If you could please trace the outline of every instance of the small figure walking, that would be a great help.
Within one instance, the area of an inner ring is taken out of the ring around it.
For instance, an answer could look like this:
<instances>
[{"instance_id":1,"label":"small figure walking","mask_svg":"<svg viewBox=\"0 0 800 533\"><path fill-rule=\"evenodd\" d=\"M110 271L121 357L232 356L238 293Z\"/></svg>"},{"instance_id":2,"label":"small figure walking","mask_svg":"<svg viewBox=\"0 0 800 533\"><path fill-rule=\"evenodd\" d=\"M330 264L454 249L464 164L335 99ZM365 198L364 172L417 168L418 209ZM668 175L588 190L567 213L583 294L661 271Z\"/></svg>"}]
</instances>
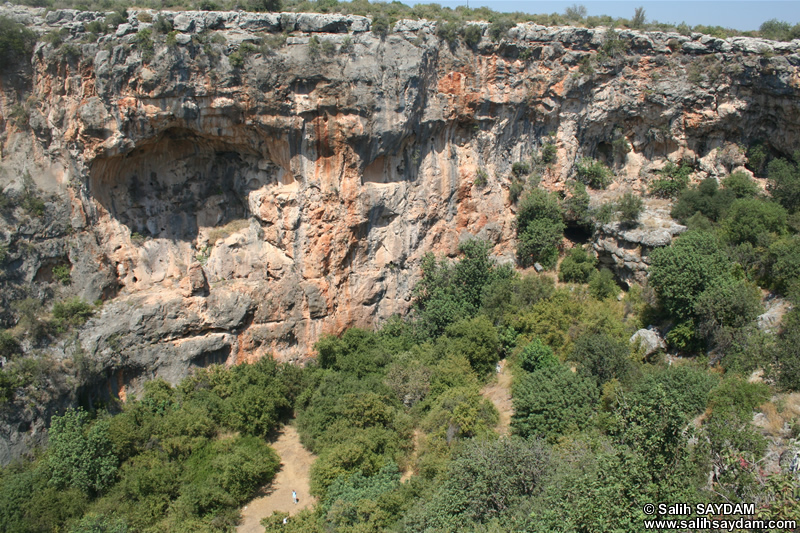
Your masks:
<instances>
[{"instance_id":1,"label":"small figure walking","mask_svg":"<svg viewBox=\"0 0 800 533\"><path fill-rule=\"evenodd\" d=\"M295 504L299 503L298 502L297 494L295 490L292 491L292 492L293 503Z\"/></svg>"}]
</instances>

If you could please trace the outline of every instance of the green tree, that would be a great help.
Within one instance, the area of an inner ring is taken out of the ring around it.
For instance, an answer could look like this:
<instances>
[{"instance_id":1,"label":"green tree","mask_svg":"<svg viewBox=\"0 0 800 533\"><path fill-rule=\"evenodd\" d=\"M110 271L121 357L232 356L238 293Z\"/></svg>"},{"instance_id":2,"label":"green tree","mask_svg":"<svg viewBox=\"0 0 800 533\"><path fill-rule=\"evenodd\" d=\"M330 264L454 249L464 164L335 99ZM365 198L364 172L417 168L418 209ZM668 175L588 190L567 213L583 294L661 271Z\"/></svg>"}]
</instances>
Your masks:
<instances>
[{"instance_id":1,"label":"green tree","mask_svg":"<svg viewBox=\"0 0 800 533\"><path fill-rule=\"evenodd\" d=\"M655 250L651 255L651 264L649 280L665 309L670 315L682 319L692 318L694 312L694 306L699 296L709 287L730 275L730 263L714 235L704 232L687 232L669 246Z\"/></svg>"},{"instance_id":2,"label":"green tree","mask_svg":"<svg viewBox=\"0 0 800 533\"><path fill-rule=\"evenodd\" d=\"M640 197L629 192L626 192L618 202L616 207L620 213L621 221L626 224L636 225L643 208L643 201Z\"/></svg>"},{"instance_id":3,"label":"green tree","mask_svg":"<svg viewBox=\"0 0 800 533\"><path fill-rule=\"evenodd\" d=\"M724 188L732 192L736 198L749 198L757 196L761 191L755 181L747 174L741 171L737 171L732 173L721 181Z\"/></svg>"},{"instance_id":4,"label":"green tree","mask_svg":"<svg viewBox=\"0 0 800 533\"><path fill-rule=\"evenodd\" d=\"M694 310L699 333L715 344L720 344L735 331L743 328L754 320L763 310L760 302L761 298L759 289L755 286L741 280L724 279L706 289L697 299Z\"/></svg>"},{"instance_id":5,"label":"green tree","mask_svg":"<svg viewBox=\"0 0 800 533\"><path fill-rule=\"evenodd\" d=\"M615 339L603 333L586 335L579 337L574 344L571 354L571 359L580 365L580 370L583 374L595 378L600 385L612 379L624 380L632 370L632 362L630 358L630 346L627 341Z\"/></svg>"},{"instance_id":6,"label":"green tree","mask_svg":"<svg viewBox=\"0 0 800 533\"><path fill-rule=\"evenodd\" d=\"M22 24L20 24L6 17L0 17L0 72L5 72L16 66L24 59L29 59L32 52L36 37L35 33L28 29Z\"/></svg>"},{"instance_id":7,"label":"green tree","mask_svg":"<svg viewBox=\"0 0 800 533\"><path fill-rule=\"evenodd\" d=\"M524 376L514 384L513 393L514 414L512 416L512 429L515 434L525 437L534 436L543 436L554 442L560 435L586 428L590 424L598 399L598 390L595 381L571 370L563 364L555 367L544 368Z\"/></svg>"},{"instance_id":8,"label":"green tree","mask_svg":"<svg viewBox=\"0 0 800 533\"><path fill-rule=\"evenodd\" d=\"M117 459L113 452L108 430L108 421L104 419L91 424L87 413L81 410L68 409L62 416L53 416L49 433L49 464L51 471L51 482L58 487L73 487L91 494L103 493L114 481L117 471Z\"/></svg>"},{"instance_id":9,"label":"green tree","mask_svg":"<svg viewBox=\"0 0 800 533\"><path fill-rule=\"evenodd\" d=\"M560 364L550 347L546 345L538 338L534 338L520 353L517 360L522 368L528 372L534 372L540 369L558 366Z\"/></svg>"},{"instance_id":10,"label":"green tree","mask_svg":"<svg viewBox=\"0 0 800 533\"><path fill-rule=\"evenodd\" d=\"M612 182L612 174L609 168L600 162L589 158L583 158L575 165L577 180L594 189L604 189Z\"/></svg>"},{"instance_id":11,"label":"green tree","mask_svg":"<svg viewBox=\"0 0 800 533\"><path fill-rule=\"evenodd\" d=\"M590 275L589 284L590 293L597 299L603 300L619 294L619 288L615 281L613 273L608 268L604 268L598 271L596 270Z\"/></svg>"},{"instance_id":12,"label":"green tree","mask_svg":"<svg viewBox=\"0 0 800 533\"><path fill-rule=\"evenodd\" d=\"M584 283L588 282L589 278L596 270L595 268L597 260L592 254L588 253L581 247L576 246L570 252L562 261L559 267L559 280L563 282Z\"/></svg>"},{"instance_id":13,"label":"green tree","mask_svg":"<svg viewBox=\"0 0 800 533\"><path fill-rule=\"evenodd\" d=\"M790 212L795 212L800 206L800 170L796 162L791 162L781 158L771 160L767 167L768 183L767 188L774 199ZM795 161L800 160L800 153L795 155Z\"/></svg>"},{"instance_id":14,"label":"green tree","mask_svg":"<svg viewBox=\"0 0 800 533\"><path fill-rule=\"evenodd\" d=\"M493 440L474 440L467 443L455 456L449 466L444 482L434 494L426 498L421 498L420 503L409 515L403 527L404 531L463 531L471 524L482 524L510 513L517 505L538 492L549 465L549 455L547 447L540 441L515 437Z\"/></svg>"},{"instance_id":15,"label":"green tree","mask_svg":"<svg viewBox=\"0 0 800 533\"><path fill-rule=\"evenodd\" d=\"M450 352L467 357L474 371L479 375L485 375L494 370L495 365L499 359L500 343L495 329L487 317L483 316L478 316L471 319L463 319L448 326L445 332L446 337L442 341Z\"/></svg>"},{"instance_id":16,"label":"green tree","mask_svg":"<svg viewBox=\"0 0 800 533\"><path fill-rule=\"evenodd\" d=\"M744 198L736 200L732 203L722 224L725 236L734 244L746 242L757 246L764 239L770 240L775 236L780 236L786 231L787 221L787 212L781 205L755 198Z\"/></svg>"},{"instance_id":17,"label":"green tree","mask_svg":"<svg viewBox=\"0 0 800 533\"><path fill-rule=\"evenodd\" d=\"M547 268L554 266L558 257L558 245L560 244L565 226L562 220L560 207L557 198L553 195L539 189L534 189L524 196L519 205L516 219L518 239L517 253L519 262L524 268L538 261Z\"/></svg>"}]
</instances>

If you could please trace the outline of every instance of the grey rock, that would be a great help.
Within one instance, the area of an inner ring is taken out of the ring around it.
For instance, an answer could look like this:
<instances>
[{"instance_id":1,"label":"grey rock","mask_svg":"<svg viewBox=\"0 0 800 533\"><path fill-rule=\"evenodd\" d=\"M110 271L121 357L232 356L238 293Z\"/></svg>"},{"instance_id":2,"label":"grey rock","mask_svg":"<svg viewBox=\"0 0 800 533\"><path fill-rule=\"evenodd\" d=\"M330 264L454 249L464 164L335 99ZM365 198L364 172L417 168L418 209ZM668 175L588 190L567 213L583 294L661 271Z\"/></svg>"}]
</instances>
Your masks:
<instances>
[{"instance_id":1,"label":"grey rock","mask_svg":"<svg viewBox=\"0 0 800 533\"><path fill-rule=\"evenodd\" d=\"M128 23L123 23L118 26L115 35L118 38L134 33L137 31L135 27Z\"/></svg>"},{"instance_id":2,"label":"grey rock","mask_svg":"<svg viewBox=\"0 0 800 533\"><path fill-rule=\"evenodd\" d=\"M648 329L641 329L635 332L630 339L630 343L642 348L644 357L649 357L654 354L665 351L668 346L662 336L652 327Z\"/></svg>"},{"instance_id":3,"label":"grey rock","mask_svg":"<svg viewBox=\"0 0 800 533\"><path fill-rule=\"evenodd\" d=\"M176 35L176 42L180 45L187 45L192 42L191 41L192 39L190 35L184 33L180 33Z\"/></svg>"}]
</instances>

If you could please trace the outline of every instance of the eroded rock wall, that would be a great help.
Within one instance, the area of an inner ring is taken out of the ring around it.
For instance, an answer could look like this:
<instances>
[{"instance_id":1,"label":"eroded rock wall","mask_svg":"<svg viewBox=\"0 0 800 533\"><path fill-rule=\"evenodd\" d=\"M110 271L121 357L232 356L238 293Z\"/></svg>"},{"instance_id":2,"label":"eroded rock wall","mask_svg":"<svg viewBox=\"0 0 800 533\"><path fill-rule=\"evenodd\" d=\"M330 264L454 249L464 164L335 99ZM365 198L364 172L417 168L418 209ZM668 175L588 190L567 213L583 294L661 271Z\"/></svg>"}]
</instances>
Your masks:
<instances>
[{"instance_id":1,"label":"eroded rock wall","mask_svg":"<svg viewBox=\"0 0 800 533\"><path fill-rule=\"evenodd\" d=\"M561 192L579 157L602 159L616 171L613 185L593 199L598 202L630 190L642 193L650 176L669 160L692 159L697 165L696 178L721 176L745 163L739 146L766 139L772 151L788 154L797 149L800 130L800 42L781 43L741 38L722 40L704 36L519 25L497 43L485 37L473 48L440 40L431 21L401 21L384 37L369 32L370 19L344 15L135 12L110 35L88 36L85 25L105 15L4 6L0 10L42 32L64 29L62 46L39 42L29 66L4 77L1 96L4 185L8 191L23 189L25 175L50 196L46 216L27 225L5 218L2 230L7 251L4 304L21 296L21 286L52 293L52 266L70 266L74 284L66 291L88 300L107 299L102 311L79 333L79 348L101 366L111 395L120 395L156 374L176 382L195 365L248 361L270 353L285 360L307 357L318 335L356 325L369 327L409 308L420 259L426 252L453 256L461 240L475 236L488 239L501 262L514 260L515 208L508 196L512 164L529 158L546 142L557 145L557 160L541 176L544 187ZM624 248L625 232L606 227L596 245L600 255ZM635 280L647 263L620 256L612 260L621 276ZM176 30L167 37L149 33L159 15L171 21ZM633 150L616 155L611 143L623 136ZM25 104L28 121L11 120L13 108ZM479 169L487 171L487 185L474 184ZM10 326L14 315L7 311L1 318Z\"/></svg>"}]
</instances>

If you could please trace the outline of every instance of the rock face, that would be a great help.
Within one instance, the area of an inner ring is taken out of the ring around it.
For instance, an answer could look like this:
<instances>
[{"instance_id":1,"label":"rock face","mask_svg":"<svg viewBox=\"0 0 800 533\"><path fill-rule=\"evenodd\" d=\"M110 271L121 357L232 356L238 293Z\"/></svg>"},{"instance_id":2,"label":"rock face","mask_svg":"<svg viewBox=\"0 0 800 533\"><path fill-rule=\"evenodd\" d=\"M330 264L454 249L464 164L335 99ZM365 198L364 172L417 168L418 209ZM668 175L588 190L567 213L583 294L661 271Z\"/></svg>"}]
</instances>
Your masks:
<instances>
[{"instance_id":1,"label":"rock face","mask_svg":"<svg viewBox=\"0 0 800 533\"><path fill-rule=\"evenodd\" d=\"M603 225L597 229L593 246L599 260L599 264L614 271L623 283L641 283L646 280L649 263L649 253L656 248L669 245L673 238L686 230L685 226L675 223L669 215L668 203L651 200L640 216L638 224L633 228L618 222Z\"/></svg>"},{"instance_id":2,"label":"rock face","mask_svg":"<svg viewBox=\"0 0 800 533\"><path fill-rule=\"evenodd\" d=\"M648 179L669 159L695 161L698 177L721 176L742 163L736 146L767 138L773 151L790 154L800 140L800 44L662 33L518 25L497 43L486 36L473 48L439 40L433 21L399 21L386 37L371 33L368 18L333 14L133 11L112 33L98 37L86 33L87 25L106 14L4 6L0 14L20 20L38 32L59 31L65 44L38 43L30 63L3 75L0 95L3 189L15 199L36 188L47 199L43 217L27 216L19 209L0 219L0 240L6 252L0 313L4 328L15 324L9 302L26 297L78 296L87 301L106 299L103 309L78 335L79 350L98 365L97 380L112 396L123 396L145 379L159 375L176 382L194 366L245 361L271 354L286 361L308 356L318 335L356 325L371 326L408 309L424 253L454 256L460 241L473 235L490 240L496 258L513 260L515 207L508 198L512 165L554 142L557 158L541 177L542 186L562 192L577 160L587 155L608 163L616 173L608 194L645 190ZM668 220L668 206L654 206L639 228L602 227L595 246L600 258L630 282L642 279L650 249L667 244L682 228ZM57 288L53 268L69 267L73 284ZM175 31L167 36L153 32L158 16L170 21ZM621 156L612 150L613 140L624 136L632 150ZM57 360L70 360L68 349L50 348ZM473 185L480 169L489 177L485 186Z\"/></svg>"}]
</instances>

